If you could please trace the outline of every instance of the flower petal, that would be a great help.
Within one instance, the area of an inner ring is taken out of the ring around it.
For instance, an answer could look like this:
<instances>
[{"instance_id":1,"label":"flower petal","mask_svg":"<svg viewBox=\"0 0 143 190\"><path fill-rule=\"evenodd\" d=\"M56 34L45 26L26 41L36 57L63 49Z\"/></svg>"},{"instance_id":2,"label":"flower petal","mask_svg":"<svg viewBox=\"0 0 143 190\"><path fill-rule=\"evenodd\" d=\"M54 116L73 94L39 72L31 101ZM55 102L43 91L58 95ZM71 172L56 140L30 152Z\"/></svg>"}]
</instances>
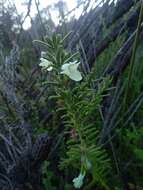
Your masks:
<instances>
[{"instance_id":1,"label":"flower petal","mask_svg":"<svg viewBox=\"0 0 143 190\"><path fill-rule=\"evenodd\" d=\"M46 52L42 51L41 53L41 57L44 57L46 54Z\"/></svg>"},{"instance_id":2,"label":"flower petal","mask_svg":"<svg viewBox=\"0 0 143 190\"><path fill-rule=\"evenodd\" d=\"M85 176L85 172L84 174L80 173L79 176L73 179L74 187L77 188L81 188L81 187L83 184L83 180Z\"/></svg>"},{"instance_id":3,"label":"flower petal","mask_svg":"<svg viewBox=\"0 0 143 190\"><path fill-rule=\"evenodd\" d=\"M52 71L53 69L53 67L51 66L47 68L48 71Z\"/></svg>"},{"instance_id":4,"label":"flower petal","mask_svg":"<svg viewBox=\"0 0 143 190\"><path fill-rule=\"evenodd\" d=\"M70 73L69 68L69 64L64 64L63 66L62 64L61 70L62 68L61 74L64 74L69 75Z\"/></svg>"},{"instance_id":5,"label":"flower petal","mask_svg":"<svg viewBox=\"0 0 143 190\"><path fill-rule=\"evenodd\" d=\"M62 68L61 74L65 74L71 79L75 81L79 81L82 80L82 76L80 72L78 71L78 67L80 63L76 63L78 62L76 61L68 63L67 63L63 65L62 64L61 70Z\"/></svg>"},{"instance_id":6,"label":"flower petal","mask_svg":"<svg viewBox=\"0 0 143 190\"><path fill-rule=\"evenodd\" d=\"M78 71L73 71L75 72L71 73L67 76L70 76L68 77L75 81L81 81L82 80L82 76L80 72Z\"/></svg>"},{"instance_id":7,"label":"flower petal","mask_svg":"<svg viewBox=\"0 0 143 190\"><path fill-rule=\"evenodd\" d=\"M77 63L76 61L74 62L69 63L69 69L72 71L77 70L80 63Z\"/></svg>"},{"instance_id":8,"label":"flower petal","mask_svg":"<svg viewBox=\"0 0 143 190\"><path fill-rule=\"evenodd\" d=\"M44 68L42 69L47 69L48 71L52 71L53 67L52 66L52 62L51 62L44 58L40 58L40 62L41 61L39 65L40 66Z\"/></svg>"}]
</instances>

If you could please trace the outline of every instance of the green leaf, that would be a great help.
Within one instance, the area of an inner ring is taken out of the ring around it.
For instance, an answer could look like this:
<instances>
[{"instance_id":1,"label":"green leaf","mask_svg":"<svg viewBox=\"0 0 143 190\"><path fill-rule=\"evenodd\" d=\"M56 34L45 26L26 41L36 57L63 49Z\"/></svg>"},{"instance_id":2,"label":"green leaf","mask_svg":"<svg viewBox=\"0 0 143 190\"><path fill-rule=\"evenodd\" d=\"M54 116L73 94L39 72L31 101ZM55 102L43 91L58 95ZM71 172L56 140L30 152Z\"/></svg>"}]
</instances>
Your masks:
<instances>
[{"instance_id":1,"label":"green leaf","mask_svg":"<svg viewBox=\"0 0 143 190\"><path fill-rule=\"evenodd\" d=\"M143 149L135 149L135 151L134 151L137 157L143 161Z\"/></svg>"}]
</instances>

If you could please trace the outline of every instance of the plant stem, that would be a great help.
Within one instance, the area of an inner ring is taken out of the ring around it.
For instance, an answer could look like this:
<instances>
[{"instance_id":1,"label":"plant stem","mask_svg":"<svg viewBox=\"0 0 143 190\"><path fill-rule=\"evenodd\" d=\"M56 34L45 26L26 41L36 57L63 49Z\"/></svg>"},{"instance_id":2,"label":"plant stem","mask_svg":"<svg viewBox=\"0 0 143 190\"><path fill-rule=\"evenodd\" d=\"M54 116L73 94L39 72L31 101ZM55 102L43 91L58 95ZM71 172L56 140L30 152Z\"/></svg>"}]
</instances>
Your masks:
<instances>
[{"instance_id":1,"label":"plant stem","mask_svg":"<svg viewBox=\"0 0 143 190\"><path fill-rule=\"evenodd\" d=\"M141 7L139 16L138 23L137 27L136 34L134 42L133 47L131 58L130 66L129 71L127 82L127 87L125 93L124 102L124 104L125 106L126 102L129 92L130 86L132 81L132 77L134 69L134 65L135 61L136 53L138 45L139 37L141 26L143 15L143 0L141 0Z\"/></svg>"}]
</instances>

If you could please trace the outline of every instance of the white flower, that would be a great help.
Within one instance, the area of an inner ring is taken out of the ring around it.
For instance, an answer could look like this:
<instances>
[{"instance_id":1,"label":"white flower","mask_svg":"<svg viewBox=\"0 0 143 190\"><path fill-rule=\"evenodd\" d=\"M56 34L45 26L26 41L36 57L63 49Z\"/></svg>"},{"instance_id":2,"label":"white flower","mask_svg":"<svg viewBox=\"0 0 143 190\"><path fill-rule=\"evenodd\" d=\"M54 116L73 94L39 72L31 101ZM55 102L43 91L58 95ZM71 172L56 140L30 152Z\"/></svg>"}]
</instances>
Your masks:
<instances>
[{"instance_id":1,"label":"white flower","mask_svg":"<svg viewBox=\"0 0 143 190\"><path fill-rule=\"evenodd\" d=\"M63 64L61 68L62 69L61 74L65 74L71 79L75 81L79 81L82 80L82 76L80 72L78 71L78 67L80 63L77 63L77 61L73 61L75 62L71 62Z\"/></svg>"},{"instance_id":2,"label":"white flower","mask_svg":"<svg viewBox=\"0 0 143 190\"><path fill-rule=\"evenodd\" d=\"M52 64L53 66L52 62L51 62L44 58L40 58L40 62L41 61L39 65L40 66L44 68L42 69L45 69L49 71L52 71L53 69Z\"/></svg>"},{"instance_id":3,"label":"white flower","mask_svg":"<svg viewBox=\"0 0 143 190\"><path fill-rule=\"evenodd\" d=\"M79 176L73 179L74 187L76 188L80 188L83 184L83 180L85 176L85 172L84 174L80 173Z\"/></svg>"}]
</instances>

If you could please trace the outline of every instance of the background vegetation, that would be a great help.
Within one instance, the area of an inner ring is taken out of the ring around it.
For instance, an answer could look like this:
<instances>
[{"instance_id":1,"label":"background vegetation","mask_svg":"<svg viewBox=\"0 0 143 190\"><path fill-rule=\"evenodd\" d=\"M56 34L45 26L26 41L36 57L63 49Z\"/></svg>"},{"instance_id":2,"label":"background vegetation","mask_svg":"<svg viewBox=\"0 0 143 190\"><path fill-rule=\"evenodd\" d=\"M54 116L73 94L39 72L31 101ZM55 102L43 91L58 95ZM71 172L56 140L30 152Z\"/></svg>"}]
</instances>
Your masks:
<instances>
[{"instance_id":1,"label":"background vegetation","mask_svg":"<svg viewBox=\"0 0 143 190\"><path fill-rule=\"evenodd\" d=\"M13 1L7 3L0 1L0 125L0 189L5 190L17 189L20 190L72 190L77 188L85 190L142 190L143 188L143 114L143 47L142 43L143 37L143 0L125 0L111 1L107 0L95 1L85 0L77 1L77 7L69 12L66 8L66 3L60 0L54 7L59 13L59 25L55 25L51 17L52 7L47 7L41 11L36 0L37 14L34 18L31 17L32 1L26 2L27 8L26 16L19 14ZM79 70L82 75L82 80L77 82L64 75L60 75L60 70L63 64L75 61L80 62ZM39 66L42 51L46 52L45 58L53 64L54 70L51 72L44 70ZM31 18L31 27L25 31L23 27L24 23L27 18ZM79 7L83 10L79 18L72 17Z\"/></svg>"}]
</instances>

